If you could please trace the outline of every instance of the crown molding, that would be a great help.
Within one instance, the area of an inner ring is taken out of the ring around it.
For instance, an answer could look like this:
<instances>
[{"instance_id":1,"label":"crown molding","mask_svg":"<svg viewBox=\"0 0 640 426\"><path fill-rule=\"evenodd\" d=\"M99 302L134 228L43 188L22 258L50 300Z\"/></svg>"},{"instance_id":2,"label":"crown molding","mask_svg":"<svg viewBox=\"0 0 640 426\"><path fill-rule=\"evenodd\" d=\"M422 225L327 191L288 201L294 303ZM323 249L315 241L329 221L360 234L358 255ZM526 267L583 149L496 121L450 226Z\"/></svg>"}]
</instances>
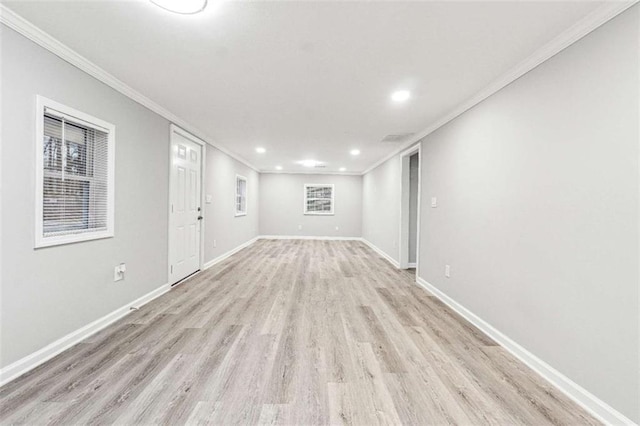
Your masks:
<instances>
[{"instance_id":1,"label":"crown molding","mask_svg":"<svg viewBox=\"0 0 640 426\"><path fill-rule=\"evenodd\" d=\"M202 139L210 145L259 173L331 174L347 174L364 175L400 153L508 85L632 6L640 0L629 1L613 1L605 3L569 28L473 96L414 136L395 150L360 173L351 173L317 172L313 173L299 172L276 172L260 170L243 158L217 143L197 128L160 105L143 95L114 76L26 20L0 3L0 22L31 40L71 64L145 107Z\"/></svg>"},{"instance_id":2,"label":"crown molding","mask_svg":"<svg viewBox=\"0 0 640 426\"><path fill-rule=\"evenodd\" d=\"M148 109L203 140L208 144L257 172L261 171L245 159L231 152L220 144L215 142L203 132L175 114L145 96L114 76L28 21L0 3L0 22L64 60Z\"/></svg>"},{"instance_id":3,"label":"crown molding","mask_svg":"<svg viewBox=\"0 0 640 426\"><path fill-rule=\"evenodd\" d=\"M283 174L306 175L334 175L357 176L361 176L364 174L360 172L344 172L322 171L281 171L265 170L261 170L260 173L263 174Z\"/></svg>"},{"instance_id":4,"label":"crown molding","mask_svg":"<svg viewBox=\"0 0 640 426\"><path fill-rule=\"evenodd\" d=\"M593 11L575 24L564 31L548 43L539 48L531 55L503 74L483 89L434 122L422 131L417 133L390 154L368 167L362 174L366 174L413 145L473 107L513 82L571 45L637 3L640 0L632 0L628 1L613 1L607 2Z\"/></svg>"}]
</instances>

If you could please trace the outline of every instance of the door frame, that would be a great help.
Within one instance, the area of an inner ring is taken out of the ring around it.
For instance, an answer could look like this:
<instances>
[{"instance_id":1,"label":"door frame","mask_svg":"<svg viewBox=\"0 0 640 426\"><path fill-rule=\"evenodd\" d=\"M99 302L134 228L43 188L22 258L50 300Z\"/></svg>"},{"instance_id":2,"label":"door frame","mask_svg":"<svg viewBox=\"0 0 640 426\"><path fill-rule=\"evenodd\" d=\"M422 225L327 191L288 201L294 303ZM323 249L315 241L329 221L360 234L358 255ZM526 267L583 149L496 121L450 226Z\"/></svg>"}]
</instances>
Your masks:
<instances>
[{"instance_id":1,"label":"door frame","mask_svg":"<svg viewBox=\"0 0 640 426\"><path fill-rule=\"evenodd\" d=\"M172 149L175 138L174 134L178 134L196 144L201 146L200 169L201 167L200 186L200 205L202 218L200 226L199 268L197 272L202 270L204 263L204 246L205 224L205 210L204 189L206 169L206 142L171 122L170 128L169 163L169 176L168 199L167 210L168 214L167 227L168 233L167 260L168 258L167 270L168 284L173 285L177 284L181 281L172 282L171 275L171 246L172 242L171 223L171 181L173 154Z\"/></svg>"},{"instance_id":2,"label":"door frame","mask_svg":"<svg viewBox=\"0 0 640 426\"><path fill-rule=\"evenodd\" d=\"M417 153L418 155L418 185L417 208L417 224L416 247L416 261L415 265L416 271L416 280L419 275L420 235L421 197L421 170L422 166L421 149L421 143L419 142L401 153L399 157L401 174L400 185L400 218L399 241L399 268L404 269L409 269L409 229L410 225L409 221L410 187L410 157Z\"/></svg>"}]
</instances>

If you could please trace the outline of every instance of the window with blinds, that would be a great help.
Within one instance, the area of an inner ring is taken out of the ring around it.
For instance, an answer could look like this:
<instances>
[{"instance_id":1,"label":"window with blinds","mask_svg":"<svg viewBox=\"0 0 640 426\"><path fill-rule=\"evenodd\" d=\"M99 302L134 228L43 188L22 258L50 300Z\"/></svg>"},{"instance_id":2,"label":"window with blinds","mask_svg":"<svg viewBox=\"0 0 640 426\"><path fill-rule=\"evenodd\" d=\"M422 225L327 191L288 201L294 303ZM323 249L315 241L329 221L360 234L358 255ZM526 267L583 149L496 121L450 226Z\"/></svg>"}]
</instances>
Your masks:
<instances>
[{"instance_id":1,"label":"window with blinds","mask_svg":"<svg viewBox=\"0 0 640 426\"><path fill-rule=\"evenodd\" d=\"M236 211L235 215L238 216L247 215L247 180L245 177L237 175L236 178Z\"/></svg>"},{"instance_id":2,"label":"window with blinds","mask_svg":"<svg viewBox=\"0 0 640 426\"><path fill-rule=\"evenodd\" d=\"M37 171L38 175L37 207L38 211L36 226L36 247L55 245L113 236L113 180L114 126L44 98L39 97L39 118Z\"/></svg>"},{"instance_id":3,"label":"window with blinds","mask_svg":"<svg viewBox=\"0 0 640 426\"><path fill-rule=\"evenodd\" d=\"M334 197L335 193L333 184L304 184L304 215L334 215Z\"/></svg>"}]
</instances>

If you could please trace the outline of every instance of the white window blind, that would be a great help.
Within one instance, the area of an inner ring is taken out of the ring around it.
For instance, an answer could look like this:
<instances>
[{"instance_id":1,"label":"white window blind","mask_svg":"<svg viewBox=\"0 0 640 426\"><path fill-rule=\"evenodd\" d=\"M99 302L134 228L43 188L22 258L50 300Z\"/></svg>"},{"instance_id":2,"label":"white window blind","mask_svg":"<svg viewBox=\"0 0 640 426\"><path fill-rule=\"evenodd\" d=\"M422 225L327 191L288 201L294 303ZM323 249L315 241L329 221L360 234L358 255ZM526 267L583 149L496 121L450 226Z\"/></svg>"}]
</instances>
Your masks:
<instances>
[{"instance_id":1,"label":"white window blind","mask_svg":"<svg viewBox=\"0 0 640 426\"><path fill-rule=\"evenodd\" d=\"M330 215L334 214L334 197L335 193L333 184L304 184L304 214L309 215Z\"/></svg>"},{"instance_id":2,"label":"white window blind","mask_svg":"<svg viewBox=\"0 0 640 426\"><path fill-rule=\"evenodd\" d=\"M247 211L247 179L242 176L236 176L236 216L246 215Z\"/></svg>"},{"instance_id":3,"label":"white window blind","mask_svg":"<svg viewBox=\"0 0 640 426\"><path fill-rule=\"evenodd\" d=\"M113 236L113 145L114 129L111 125L40 97L39 119L42 124L39 136L38 178L40 189L37 196L38 214L37 221L36 246L46 246Z\"/></svg>"}]
</instances>

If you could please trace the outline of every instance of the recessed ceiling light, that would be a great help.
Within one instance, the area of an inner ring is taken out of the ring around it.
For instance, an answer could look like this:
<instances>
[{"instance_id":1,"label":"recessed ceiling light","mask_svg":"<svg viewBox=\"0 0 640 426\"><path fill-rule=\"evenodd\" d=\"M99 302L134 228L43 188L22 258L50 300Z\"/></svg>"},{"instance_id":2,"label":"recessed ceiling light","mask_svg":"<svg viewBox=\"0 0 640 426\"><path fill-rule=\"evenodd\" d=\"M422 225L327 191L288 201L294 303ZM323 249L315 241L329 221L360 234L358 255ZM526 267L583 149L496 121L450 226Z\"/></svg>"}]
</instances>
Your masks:
<instances>
[{"instance_id":1,"label":"recessed ceiling light","mask_svg":"<svg viewBox=\"0 0 640 426\"><path fill-rule=\"evenodd\" d=\"M360 150L356 149L352 149L350 152L350 154L356 156L360 154Z\"/></svg>"},{"instance_id":2,"label":"recessed ceiling light","mask_svg":"<svg viewBox=\"0 0 640 426\"><path fill-rule=\"evenodd\" d=\"M175 13L184 14L193 14L198 13L204 10L207 5L207 0L149 0L154 4L164 9Z\"/></svg>"},{"instance_id":3,"label":"recessed ceiling light","mask_svg":"<svg viewBox=\"0 0 640 426\"><path fill-rule=\"evenodd\" d=\"M282 166L279 165L274 167L276 168L274 169L278 170L282 170L283 169Z\"/></svg>"},{"instance_id":4,"label":"recessed ceiling light","mask_svg":"<svg viewBox=\"0 0 640 426\"><path fill-rule=\"evenodd\" d=\"M411 95L409 91L407 90L400 90L394 92L391 97L393 101L397 102L401 102L405 101L409 99Z\"/></svg>"},{"instance_id":5,"label":"recessed ceiling light","mask_svg":"<svg viewBox=\"0 0 640 426\"><path fill-rule=\"evenodd\" d=\"M266 152L266 149L262 147L257 147L256 150L256 152L261 154Z\"/></svg>"},{"instance_id":6,"label":"recessed ceiling light","mask_svg":"<svg viewBox=\"0 0 640 426\"><path fill-rule=\"evenodd\" d=\"M346 168L344 167L342 167L338 170L341 171L346 171Z\"/></svg>"},{"instance_id":7,"label":"recessed ceiling light","mask_svg":"<svg viewBox=\"0 0 640 426\"><path fill-rule=\"evenodd\" d=\"M298 162L298 163L306 167L314 167L317 165L321 164L321 162L314 160L305 160Z\"/></svg>"}]
</instances>

